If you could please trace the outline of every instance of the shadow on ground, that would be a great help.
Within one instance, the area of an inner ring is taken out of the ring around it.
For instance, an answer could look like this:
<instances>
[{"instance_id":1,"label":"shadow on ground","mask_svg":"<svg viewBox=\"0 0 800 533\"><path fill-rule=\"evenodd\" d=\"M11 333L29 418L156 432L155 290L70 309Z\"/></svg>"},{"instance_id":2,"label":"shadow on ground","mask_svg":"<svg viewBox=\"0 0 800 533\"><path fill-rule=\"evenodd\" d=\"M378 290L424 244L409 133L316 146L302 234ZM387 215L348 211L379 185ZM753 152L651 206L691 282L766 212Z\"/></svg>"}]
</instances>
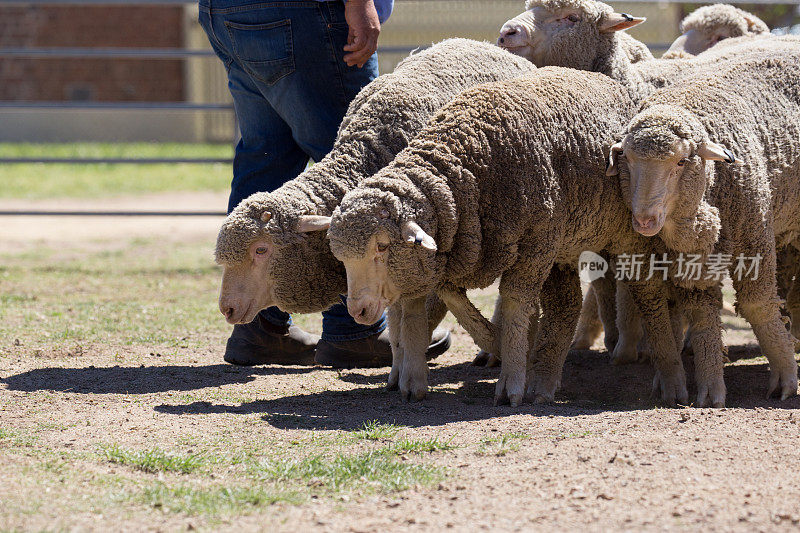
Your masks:
<instances>
[{"instance_id":1,"label":"shadow on ground","mask_svg":"<svg viewBox=\"0 0 800 533\"><path fill-rule=\"evenodd\" d=\"M309 367L237 367L225 364L202 366L182 365L160 366L123 367L45 368L35 369L0 379L0 383L7 385L8 389L30 392L43 390L48 391L95 394L147 394L171 391L185 391L234 384L248 383L261 376L310 373L314 369Z\"/></svg>"},{"instance_id":2,"label":"shadow on ground","mask_svg":"<svg viewBox=\"0 0 800 533\"><path fill-rule=\"evenodd\" d=\"M526 404L519 408L491 405L498 370L471 366L467 363L446 366L432 365L429 378L432 390L427 399L420 403L403 403L397 392L385 390L381 385L387 374L373 375L356 370L342 372L342 379L363 386L352 390L333 390L248 402L233 406L202 401L185 404L155 406L157 412L177 415L232 414L261 414L265 421L278 428L297 429L355 430L361 427L366 420L373 420L410 426L439 426L454 422L483 420L519 414L539 416L583 416L608 411L630 411L651 409L657 404L650 399L650 386L653 374L649 364L643 363L618 367L609 365L607 354L589 351L571 351L564 369L562 389L551 406ZM784 402L764 397L769 373L767 363L753 361L745 364L729 365L725 368L729 407L750 408L800 408L800 398L795 397ZM730 352L735 357L760 355L755 347L736 347ZM691 380L693 368L688 363L687 372ZM690 389L690 399L695 393L693 385Z\"/></svg>"}]
</instances>

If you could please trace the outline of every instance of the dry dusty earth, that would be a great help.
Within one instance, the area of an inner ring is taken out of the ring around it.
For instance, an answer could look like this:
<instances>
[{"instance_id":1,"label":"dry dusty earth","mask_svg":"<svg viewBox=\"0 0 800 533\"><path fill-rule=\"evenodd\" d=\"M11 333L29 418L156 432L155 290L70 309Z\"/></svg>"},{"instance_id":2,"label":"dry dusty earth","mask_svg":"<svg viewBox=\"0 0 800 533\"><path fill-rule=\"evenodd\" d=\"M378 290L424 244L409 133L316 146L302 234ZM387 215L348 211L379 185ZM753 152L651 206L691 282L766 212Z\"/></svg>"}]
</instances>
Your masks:
<instances>
[{"instance_id":1,"label":"dry dusty earth","mask_svg":"<svg viewBox=\"0 0 800 533\"><path fill-rule=\"evenodd\" d=\"M0 345L0 530L185 530L189 529L295 531L477 530L689 530L786 531L800 529L800 398L780 402L763 398L769 369L739 319L727 316L733 363L726 366L728 409L661 408L648 398L652 371L645 364L613 368L603 351L571 352L554 406L492 407L493 384L499 371L469 365L476 348L461 329L455 328L453 349L430 365L431 395L422 403L406 404L382 387L388 369L337 371L318 367L278 366L239 368L222 364L223 327L191 346L163 350L136 344L96 343L79 349L32 352L11 342ZM311 456L341 466L344 457L379 458L362 473L336 473L334 467L321 467L306 475L291 468ZM172 225L163 239L202 239L210 248L218 219ZM2 231L5 250L25 246L38 224L41 239L54 238L40 220L15 220L30 232L16 244L10 232ZM103 237L111 242L128 237L128 218L115 236L111 219L103 222ZM65 220L54 239L67 247L87 234L65 231ZM177 467L162 459L147 469L140 452L178 457ZM215 294L203 295L213 307ZM378 472L391 463L388 475Z\"/></svg>"}]
</instances>

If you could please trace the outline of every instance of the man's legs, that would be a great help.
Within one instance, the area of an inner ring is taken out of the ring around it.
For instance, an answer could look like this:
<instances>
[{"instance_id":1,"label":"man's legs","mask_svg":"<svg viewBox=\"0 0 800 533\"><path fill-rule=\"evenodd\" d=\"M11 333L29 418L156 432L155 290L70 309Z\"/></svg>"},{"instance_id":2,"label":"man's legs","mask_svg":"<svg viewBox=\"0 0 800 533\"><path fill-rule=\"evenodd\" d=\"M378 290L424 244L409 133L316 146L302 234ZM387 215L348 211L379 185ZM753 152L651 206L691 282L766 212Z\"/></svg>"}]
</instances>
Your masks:
<instances>
[{"instance_id":1,"label":"man's legs","mask_svg":"<svg viewBox=\"0 0 800 533\"><path fill-rule=\"evenodd\" d=\"M373 57L362 69L348 67L342 60L347 37L347 27L341 2L251 7L235 0L215 0L210 4L201 2L200 20L215 50L228 69L229 84L242 136L236 148L228 212L253 193L274 190L301 173L310 157L320 161L331 149L340 123L350 102L360 89L377 76L377 56ZM274 306L261 312L253 323L235 327L226 352L226 361L242 364L256 364L260 362L278 362L256 347L277 331L291 330L290 335L299 333L300 349L306 353L308 335L291 325L291 317ZM371 326L358 325L349 315L343 305L339 304L323 315L323 328L338 340L361 339L377 335L386 328L384 319ZM295 39L291 27L302 28L302 39ZM266 357L252 357L246 352L254 350ZM275 351L285 351L288 346L283 345ZM309 362L304 352L304 362Z\"/></svg>"}]
</instances>

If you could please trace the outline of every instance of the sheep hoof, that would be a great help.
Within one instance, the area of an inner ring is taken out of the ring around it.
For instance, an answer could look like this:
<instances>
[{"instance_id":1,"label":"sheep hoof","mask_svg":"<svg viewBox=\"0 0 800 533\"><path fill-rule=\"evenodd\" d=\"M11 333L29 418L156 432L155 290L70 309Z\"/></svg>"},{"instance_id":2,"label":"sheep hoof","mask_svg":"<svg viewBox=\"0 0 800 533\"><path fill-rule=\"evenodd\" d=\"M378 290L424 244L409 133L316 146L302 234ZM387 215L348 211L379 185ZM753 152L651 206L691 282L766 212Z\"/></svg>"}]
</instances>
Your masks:
<instances>
[{"instance_id":1,"label":"sheep hoof","mask_svg":"<svg viewBox=\"0 0 800 533\"><path fill-rule=\"evenodd\" d=\"M780 393L780 400L782 401L797 394L797 390L798 382L796 365L792 365L790 368L784 371L770 370L770 379L767 398L770 398Z\"/></svg>"},{"instance_id":2,"label":"sheep hoof","mask_svg":"<svg viewBox=\"0 0 800 533\"><path fill-rule=\"evenodd\" d=\"M680 370L667 375L657 371L653 381L653 395L661 398L661 401L668 406L673 407L679 404L684 405L688 405L688 391L686 385L685 374L681 368Z\"/></svg>"},{"instance_id":3,"label":"sheep hoof","mask_svg":"<svg viewBox=\"0 0 800 533\"><path fill-rule=\"evenodd\" d=\"M542 394L536 394L534 398L534 403L537 404L548 404L553 402L553 398L546 396Z\"/></svg>"},{"instance_id":4,"label":"sheep hoof","mask_svg":"<svg viewBox=\"0 0 800 533\"><path fill-rule=\"evenodd\" d=\"M593 340L586 337L582 337L574 340L571 344L569 348L571 350L586 350L590 349L593 344Z\"/></svg>"},{"instance_id":5,"label":"sheep hoof","mask_svg":"<svg viewBox=\"0 0 800 533\"><path fill-rule=\"evenodd\" d=\"M483 350L481 350L475 357L472 362L472 365L477 366L486 366L491 355L491 354Z\"/></svg>"},{"instance_id":6,"label":"sheep hoof","mask_svg":"<svg viewBox=\"0 0 800 533\"><path fill-rule=\"evenodd\" d=\"M546 376L536 373L528 386L526 393L528 398L533 398L534 404L542 404L553 403L556 391L560 386L560 380L554 376Z\"/></svg>"},{"instance_id":7,"label":"sheep hoof","mask_svg":"<svg viewBox=\"0 0 800 533\"><path fill-rule=\"evenodd\" d=\"M698 379L698 388L696 404L697 407L704 407L711 406L717 408L725 407L726 388L722 376L704 382Z\"/></svg>"},{"instance_id":8,"label":"sheep hoof","mask_svg":"<svg viewBox=\"0 0 800 533\"><path fill-rule=\"evenodd\" d=\"M399 372L391 371L388 377L386 386L387 390L392 391L399 389Z\"/></svg>"},{"instance_id":9,"label":"sheep hoof","mask_svg":"<svg viewBox=\"0 0 800 533\"><path fill-rule=\"evenodd\" d=\"M639 357L638 351L635 346L631 346L623 342L618 342L611 354L611 364L617 366L619 365L632 364L637 362Z\"/></svg>"},{"instance_id":10,"label":"sheep hoof","mask_svg":"<svg viewBox=\"0 0 800 533\"><path fill-rule=\"evenodd\" d=\"M512 407L516 407L520 405L524 396L525 387L524 370L521 380L516 374L505 374L501 373L496 386L494 405L499 405L505 403L510 403Z\"/></svg>"},{"instance_id":11,"label":"sheep hoof","mask_svg":"<svg viewBox=\"0 0 800 533\"><path fill-rule=\"evenodd\" d=\"M501 362L499 358L498 358L493 354L489 354L489 358L486 364L487 369L488 368L495 368L499 366L500 366Z\"/></svg>"}]
</instances>

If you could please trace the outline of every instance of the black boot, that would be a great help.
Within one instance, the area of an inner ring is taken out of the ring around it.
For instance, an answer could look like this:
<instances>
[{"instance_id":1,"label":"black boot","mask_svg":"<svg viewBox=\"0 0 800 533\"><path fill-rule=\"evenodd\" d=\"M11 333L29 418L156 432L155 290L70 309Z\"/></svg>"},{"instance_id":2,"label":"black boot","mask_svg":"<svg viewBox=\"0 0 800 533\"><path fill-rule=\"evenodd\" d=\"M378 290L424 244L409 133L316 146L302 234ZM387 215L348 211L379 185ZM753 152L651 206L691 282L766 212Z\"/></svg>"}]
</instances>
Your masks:
<instances>
[{"instance_id":1,"label":"black boot","mask_svg":"<svg viewBox=\"0 0 800 533\"><path fill-rule=\"evenodd\" d=\"M306 332L296 326L277 326L266 320L259 313L254 321L248 324L236 324L227 342L224 360L230 364L246 366L269 364L292 365L313 365L315 352L319 337Z\"/></svg>"},{"instance_id":2,"label":"black boot","mask_svg":"<svg viewBox=\"0 0 800 533\"><path fill-rule=\"evenodd\" d=\"M332 341L320 340L317 345L315 361L319 364L339 368L367 368L391 366L392 357L388 331L384 331L369 337L362 339L347 341ZM430 360L442 354L450 347L451 341L450 331L442 328L437 328L433 331L431 342L426 353L426 358Z\"/></svg>"}]
</instances>

